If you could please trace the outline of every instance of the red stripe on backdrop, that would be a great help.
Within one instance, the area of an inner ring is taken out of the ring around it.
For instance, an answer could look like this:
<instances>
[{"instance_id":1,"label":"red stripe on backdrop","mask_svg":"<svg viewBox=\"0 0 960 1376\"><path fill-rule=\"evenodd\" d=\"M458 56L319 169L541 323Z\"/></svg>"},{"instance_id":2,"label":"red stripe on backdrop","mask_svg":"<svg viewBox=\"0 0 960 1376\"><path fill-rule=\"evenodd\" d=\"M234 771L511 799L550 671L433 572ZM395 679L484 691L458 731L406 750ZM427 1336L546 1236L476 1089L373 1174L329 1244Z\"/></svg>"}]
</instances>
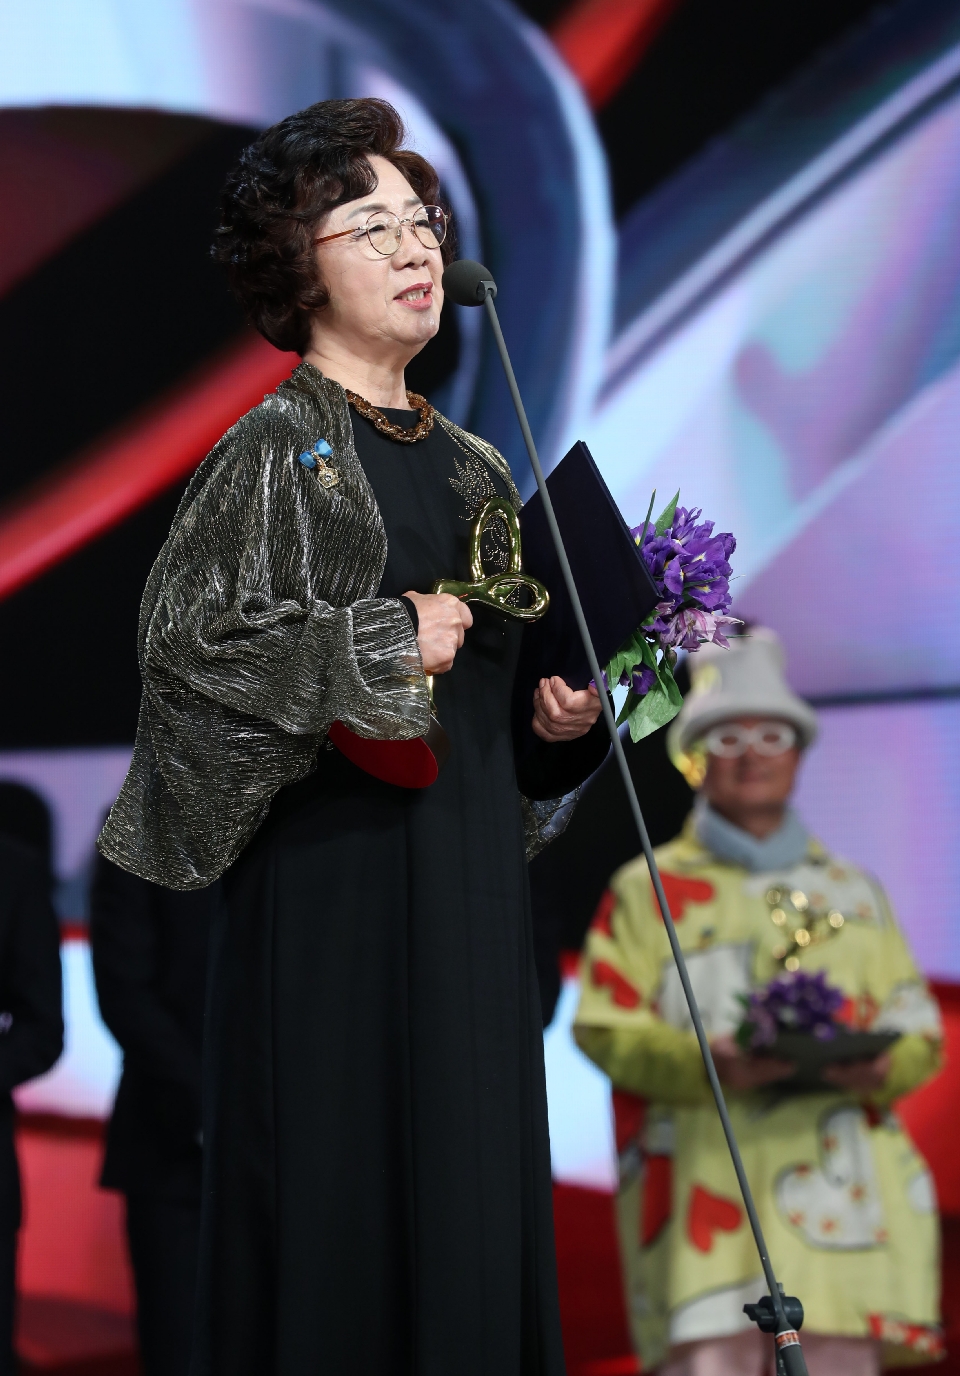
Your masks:
<instances>
[{"instance_id":1,"label":"red stripe on backdrop","mask_svg":"<svg viewBox=\"0 0 960 1376\"><path fill-rule=\"evenodd\" d=\"M599 108L611 98L636 65L679 0L579 0L558 19L551 32L552 40L580 82L593 108Z\"/></svg>"},{"instance_id":2,"label":"red stripe on backdrop","mask_svg":"<svg viewBox=\"0 0 960 1376\"><path fill-rule=\"evenodd\" d=\"M279 353L257 335L243 338L121 428L50 471L0 513L0 598L5 597L125 519L180 479L185 478L226 429L281 381L297 362L296 355ZM678 0L578 0L553 28L553 40L596 108L610 98L637 62Z\"/></svg>"},{"instance_id":3,"label":"red stripe on backdrop","mask_svg":"<svg viewBox=\"0 0 960 1376\"><path fill-rule=\"evenodd\" d=\"M71 941L87 942L89 938L89 928L86 923L78 922L60 922L60 937L61 943Z\"/></svg>"},{"instance_id":4,"label":"red stripe on backdrop","mask_svg":"<svg viewBox=\"0 0 960 1376\"><path fill-rule=\"evenodd\" d=\"M581 957L580 952L572 950L561 950L558 958L563 979L573 979L578 977Z\"/></svg>"},{"instance_id":5,"label":"red stripe on backdrop","mask_svg":"<svg viewBox=\"0 0 960 1376\"><path fill-rule=\"evenodd\" d=\"M259 336L250 335L229 347L188 379L113 433L73 458L53 469L0 514L0 597L4 597L124 519L180 479L186 477L218 439L241 416L286 377L299 360L296 355L279 352Z\"/></svg>"},{"instance_id":6,"label":"red stripe on backdrop","mask_svg":"<svg viewBox=\"0 0 960 1376\"><path fill-rule=\"evenodd\" d=\"M960 1157L956 1149L960 1128L960 984L932 981L931 988L940 1006L944 1027L944 1065L939 1075L897 1102L897 1111L930 1167L936 1183L939 1206L943 1214L960 1219Z\"/></svg>"}]
</instances>

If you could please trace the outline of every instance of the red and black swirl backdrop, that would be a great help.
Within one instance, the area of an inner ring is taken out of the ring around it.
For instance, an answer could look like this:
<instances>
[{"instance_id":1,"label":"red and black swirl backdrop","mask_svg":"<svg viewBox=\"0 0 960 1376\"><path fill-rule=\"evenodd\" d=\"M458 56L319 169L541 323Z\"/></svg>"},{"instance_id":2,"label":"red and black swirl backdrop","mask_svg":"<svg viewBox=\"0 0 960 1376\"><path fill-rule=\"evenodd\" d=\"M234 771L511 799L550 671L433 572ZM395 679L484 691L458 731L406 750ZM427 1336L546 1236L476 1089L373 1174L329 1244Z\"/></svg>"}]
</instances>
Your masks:
<instances>
[{"instance_id":1,"label":"red and black swirl backdrop","mask_svg":"<svg viewBox=\"0 0 960 1376\"><path fill-rule=\"evenodd\" d=\"M207 252L224 174L257 126L195 112L111 106L109 73L102 75L102 102L75 103L87 67L108 61L91 36L74 54L78 72L63 74L62 104L41 80L0 95L0 343L3 428L0 450L0 637L13 672L3 674L0 748L128 743L135 727L139 687L134 646L136 611L148 568L161 544L187 474L219 432L282 377L290 364L251 339ZM579 4L531 3L521 8L552 40L586 93L611 185L614 217L624 217L724 130L868 13L866 0L774 7L757 0L595 0ZM457 35L431 39L442 74L426 97L431 114L456 145L475 212L478 240L498 274L505 318L527 398L541 437L555 431L565 374L575 364L561 330L573 321L584 218L562 189L576 180L579 147L542 62L517 33L522 18L473 2L463 6L462 44L483 63L484 91L498 90L496 119L485 94L472 98L458 64ZM350 7L365 13L356 58L375 61L396 42L393 64L402 81L407 63L399 30L431 32L434 6L408 3ZM474 368L459 408L520 460L499 379L485 357ZM410 370L412 386L442 400L460 360L457 321L449 311L443 333ZM11 5L6 22L28 49L29 7ZM308 96L335 92L320 71ZM192 103L215 108L218 100L206 89ZM263 79L281 85L285 73L273 69ZM543 255L544 225L555 248ZM512 243L499 243L508 216Z\"/></svg>"}]
</instances>

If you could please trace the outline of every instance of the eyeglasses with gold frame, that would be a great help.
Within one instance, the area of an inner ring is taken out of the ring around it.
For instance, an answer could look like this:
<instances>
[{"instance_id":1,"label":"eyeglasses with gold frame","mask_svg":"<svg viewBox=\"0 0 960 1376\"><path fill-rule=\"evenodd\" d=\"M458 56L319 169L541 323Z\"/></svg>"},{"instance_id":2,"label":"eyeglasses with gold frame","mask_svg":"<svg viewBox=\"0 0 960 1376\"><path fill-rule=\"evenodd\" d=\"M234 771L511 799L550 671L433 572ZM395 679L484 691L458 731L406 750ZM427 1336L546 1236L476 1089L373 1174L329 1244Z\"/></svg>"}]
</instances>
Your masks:
<instances>
[{"instance_id":1,"label":"eyeglasses with gold frame","mask_svg":"<svg viewBox=\"0 0 960 1376\"><path fill-rule=\"evenodd\" d=\"M351 237L358 240L365 235L373 249L382 256L392 256L401 246L404 225L409 225L419 242L429 249L438 249L446 238L449 217L442 207L435 205L418 206L410 216L402 218L389 211L377 211L370 215L363 225L334 234L315 238L315 244L321 244L345 237Z\"/></svg>"}]
</instances>

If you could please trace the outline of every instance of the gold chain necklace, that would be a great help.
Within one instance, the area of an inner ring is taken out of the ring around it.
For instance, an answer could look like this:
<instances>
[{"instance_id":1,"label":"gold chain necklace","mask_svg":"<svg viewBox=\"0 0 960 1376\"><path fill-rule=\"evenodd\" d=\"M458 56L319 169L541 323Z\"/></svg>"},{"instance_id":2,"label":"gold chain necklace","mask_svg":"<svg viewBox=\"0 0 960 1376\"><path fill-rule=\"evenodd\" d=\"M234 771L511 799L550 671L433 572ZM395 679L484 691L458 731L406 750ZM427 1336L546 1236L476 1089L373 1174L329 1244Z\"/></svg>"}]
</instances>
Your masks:
<instances>
[{"instance_id":1,"label":"gold chain necklace","mask_svg":"<svg viewBox=\"0 0 960 1376\"><path fill-rule=\"evenodd\" d=\"M431 404L422 396L410 391L406 393L407 399L413 409L419 412L420 419L416 426L409 429L389 421L385 415L364 398L350 391L345 389L346 398L358 413L370 421L379 431L397 442L409 444L414 443L426 437L434 427L435 411Z\"/></svg>"}]
</instances>

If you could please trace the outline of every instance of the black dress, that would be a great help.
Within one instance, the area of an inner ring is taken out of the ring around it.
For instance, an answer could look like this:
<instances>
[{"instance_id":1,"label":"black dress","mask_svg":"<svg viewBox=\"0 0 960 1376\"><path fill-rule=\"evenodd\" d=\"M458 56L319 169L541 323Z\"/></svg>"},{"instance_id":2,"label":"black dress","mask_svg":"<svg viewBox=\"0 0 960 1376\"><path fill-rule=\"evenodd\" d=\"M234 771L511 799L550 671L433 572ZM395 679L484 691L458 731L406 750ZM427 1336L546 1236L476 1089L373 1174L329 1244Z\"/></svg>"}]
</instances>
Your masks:
<instances>
[{"instance_id":1,"label":"black dress","mask_svg":"<svg viewBox=\"0 0 960 1376\"><path fill-rule=\"evenodd\" d=\"M451 672L436 679L437 710L454 748L436 784L417 792L379 783L327 747L314 774L278 794L266 822L224 881L225 905L214 943L207 1091L205 1212L196 1373L215 1376L562 1376L564 1369L556 1287L541 1023L532 950L524 846L510 725L510 698L522 627L481 606ZM462 452L440 425L416 445L397 444L355 415L356 446L385 521L389 551L380 596L427 591L439 576L466 577L470 509L464 495ZM390 419L412 424L415 414L392 411Z\"/></svg>"}]
</instances>

